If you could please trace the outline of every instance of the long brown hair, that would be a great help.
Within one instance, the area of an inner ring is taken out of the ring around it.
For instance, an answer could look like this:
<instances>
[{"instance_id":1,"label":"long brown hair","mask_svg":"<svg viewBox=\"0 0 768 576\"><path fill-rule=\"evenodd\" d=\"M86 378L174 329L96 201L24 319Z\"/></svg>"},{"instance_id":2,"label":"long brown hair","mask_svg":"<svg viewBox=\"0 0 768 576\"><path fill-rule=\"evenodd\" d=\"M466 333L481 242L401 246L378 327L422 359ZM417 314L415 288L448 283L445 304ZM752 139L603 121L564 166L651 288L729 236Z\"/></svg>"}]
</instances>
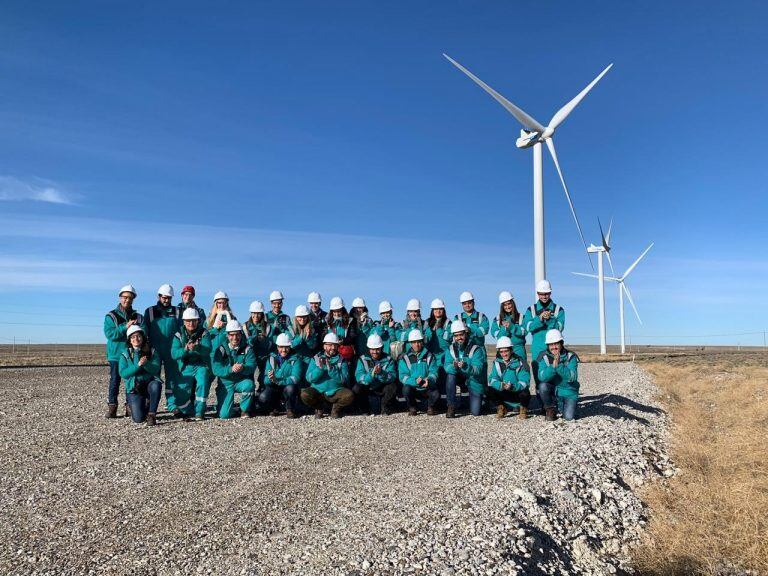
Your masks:
<instances>
[{"instance_id":1,"label":"long brown hair","mask_svg":"<svg viewBox=\"0 0 768 576\"><path fill-rule=\"evenodd\" d=\"M505 302L500 304L500 309L498 319L500 324L504 320L505 316L510 315L513 323L518 323L520 312L519 314L516 304L513 298L511 300L513 307L513 311L510 313L505 312L504 307Z\"/></svg>"},{"instance_id":2,"label":"long brown hair","mask_svg":"<svg viewBox=\"0 0 768 576\"><path fill-rule=\"evenodd\" d=\"M216 316L219 312L215 302L214 302L206 322L207 327L210 328L214 326ZM237 319L232 312L229 304L229 300L227 298L226 303L224 310L229 314L230 319Z\"/></svg>"},{"instance_id":3,"label":"long brown hair","mask_svg":"<svg viewBox=\"0 0 768 576\"><path fill-rule=\"evenodd\" d=\"M428 326L433 329L438 328L442 328L447 323L448 319L447 314L444 309L443 318L439 319L434 316L434 309L432 309L429 317L427 321Z\"/></svg>"},{"instance_id":4,"label":"long brown hair","mask_svg":"<svg viewBox=\"0 0 768 576\"><path fill-rule=\"evenodd\" d=\"M136 334L140 334L142 338L142 343L139 349L139 357L146 357L151 360L152 354L152 349L150 345L147 337L143 330L141 331L133 333Z\"/></svg>"},{"instance_id":5,"label":"long brown hair","mask_svg":"<svg viewBox=\"0 0 768 576\"><path fill-rule=\"evenodd\" d=\"M306 316L307 321L304 327L301 327L298 323L298 316L294 317L293 326L294 334L297 335L301 334L306 338L312 334L314 330L314 324L312 321L311 316Z\"/></svg>"}]
</instances>

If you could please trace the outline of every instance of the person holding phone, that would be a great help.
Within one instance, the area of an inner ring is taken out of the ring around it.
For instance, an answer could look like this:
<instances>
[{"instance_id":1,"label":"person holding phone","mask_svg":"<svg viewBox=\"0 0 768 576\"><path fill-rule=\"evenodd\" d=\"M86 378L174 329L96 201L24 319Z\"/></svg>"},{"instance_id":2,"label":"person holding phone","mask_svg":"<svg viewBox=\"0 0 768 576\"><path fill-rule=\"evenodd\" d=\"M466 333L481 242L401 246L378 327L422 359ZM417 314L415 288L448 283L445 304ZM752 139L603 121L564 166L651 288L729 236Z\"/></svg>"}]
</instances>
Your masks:
<instances>
[{"instance_id":1,"label":"person holding phone","mask_svg":"<svg viewBox=\"0 0 768 576\"><path fill-rule=\"evenodd\" d=\"M152 347L158 352L162 366L165 382L166 410L177 417L181 417L181 413L177 408L175 401L174 390L179 377L178 366L171 353L172 342L175 334L180 329L181 314L177 306L172 305L172 300L174 296L174 288L169 284L163 284L158 289L158 302L145 310L144 317L148 332L147 335Z\"/></svg>"},{"instance_id":2,"label":"person holding phone","mask_svg":"<svg viewBox=\"0 0 768 576\"><path fill-rule=\"evenodd\" d=\"M453 341L444 355L443 364L446 374L446 399L447 405L446 418L453 418L461 401L457 397L457 386L463 390L468 388L471 414L478 417L481 413L484 397L486 392L487 376L486 366L487 362L485 347L472 343L468 327L460 320L454 320L451 325L451 330Z\"/></svg>"},{"instance_id":3,"label":"person holding phone","mask_svg":"<svg viewBox=\"0 0 768 576\"><path fill-rule=\"evenodd\" d=\"M273 328L272 333L275 340L278 334L290 332L291 320L290 316L282 311L283 303L284 299L281 291L277 290L271 292L269 297L271 309L267 314L267 321Z\"/></svg>"},{"instance_id":4,"label":"person holding phone","mask_svg":"<svg viewBox=\"0 0 768 576\"><path fill-rule=\"evenodd\" d=\"M499 295L499 299L500 307L499 314L494 320L491 327L491 335L498 340L500 337L508 337L512 341L514 354L527 362L526 341L526 334L523 316L518 310L512 294L507 291L502 291Z\"/></svg>"},{"instance_id":5,"label":"person holding phone","mask_svg":"<svg viewBox=\"0 0 768 576\"><path fill-rule=\"evenodd\" d=\"M431 416L437 415L435 405L441 395L437 384L438 374L438 366L434 356L424 347L424 336L420 330L412 329L407 338L410 350L403 354L398 363L398 376L403 388L403 392L409 416L414 416L418 415L417 400L423 397L427 397L427 414Z\"/></svg>"},{"instance_id":6,"label":"person holding phone","mask_svg":"<svg viewBox=\"0 0 768 576\"><path fill-rule=\"evenodd\" d=\"M403 326L393 318L393 307L389 301L385 300L379 303L378 310L380 317L375 323L371 331L371 335L376 334L382 339L384 353L392 357L396 363L402 350L402 345L398 340L398 336Z\"/></svg>"},{"instance_id":7,"label":"person holding phone","mask_svg":"<svg viewBox=\"0 0 768 576\"><path fill-rule=\"evenodd\" d=\"M417 330L423 334L424 333L425 323L421 314L421 309L420 300L415 298L408 300L406 308L406 316L403 321L401 330L399 336L400 341L403 343L403 349L407 352L412 349L411 344L408 339L410 334L413 330Z\"/></svg>"},{"instance_id":8,"label":"person holding phone","mask_svg":"<svg viewBox=\"0 0 768 576\"><path fill-rule=\"evenodd\" d=\"M526 310L523 320L524 330L532 336L531 347L531 368L535 383L538 384L538 359L541 353L547 350L546 334L549 330L556 329L564 332L565 312L561 306L553 302L551 296L552 288L550 282L546 280L542 280L537 283L536 290L538 299L536 303Z\"/></svg>"},{"instance_id":9,"label":"person holding phone","mask_svg":"<svg viewBox=\"0 0 768 576\"><path fill-rule=\"evenodd\" d=\"M324 327L327 315L326 311L322 309L322 298L319 292L310 292L307 298L307 303L309 308L311 321L315 325L318 332L324 332Z\"/></svg>"},{"instance_id":10,"label":"person holding phone","mask_svg":"<svg viewBox=\"0 0 768 576\"><path fill-rule=\"evenodd\" d=\"M293 352L304 365L305 371L308 366L313 356L320 351L322 343L322 336L316 331L316 324L312 322L311 314L307 307L303 305L298 305L295 310L294 321L292 329L286 335L291 337L291 345Z\"/></svg>"},{"instance_id":11,"label":"person holding phone","mask_svg":"<svg viewBox=\"0 0 768 576\"><path fill-rule=\"evenodd\" d=\"M526 419L531 396L529 390L531 377L528 364L525 360L514 353L514 346L512 340L506 336L501 336L498 340L496 346L498 356L494 361L491 370L487 392L489 400L497 405L496 418L501 419L505 417L509 408L519 408L518 418Z\"/></svg>"},{"instance_id":12,"label":"person holding phone","mask_svg":"<svg viewBox=\"0 0 768 576\"><path fill-rule=\"evenodd\" d=\"M279 334L276 340L277 351L270 354L265 367L264 388L257 398L255 405L255 412L271 412L272 416L279 416L278 405L282 399L285 404L287 418L292 419L297 417L298 399L300 385L305 371L303 360L296 354L292 352L292 343L288 333Z\"/></svg>"},{"instance_id":13,"label":"person holding phone","mask_svg":"<svg viewBox=\"0 0 768 576\"><path fill-rule=\"evenodd\" d=\"M263 385L264 375L264 370L268 357L275 349L273 334L273 327L267 322L264 305L261 301L253 301L249 307L250 318L243 327L248 343L253 349L256 358L256 362L258 370L257 383L257 391Z\"/></svg>"},{"instance_id":14,"label":"person holding phone","mask_svg":"<svg viewBox=\"0 0 768 576\"><path fill-rule=\"evenodd\" d=\"M565 421L572 421L576 416L577 405L580 385L578 379L578 372L579 358L575 353L566 349L562 333L556 329L548 330L545 336L546 350L541 352L538 357L538 377L539 383L537 389L545 409L545 420L550 421L556 420L556 407L560 409Z\"/></svg>"},{"instance_id":15,"label":"person holding phone","mask_svg":"<svg viewBox=\"0 0 768 576\"><path fill-rule=\"evenodd\" d=\"M489 332L490 326L488 318L481 312L475 310L475 300L473 294L468 291L460 293L460 303L462 307L462 312L456 315L454 320L461 320L464 324L468 332L469 343L485 348L485 337Z\"/></svg>"},{"instance_id":16,"label":"person holding phone","mask_svg":"<svg viewBox=\"0 0 768 576\"><path fill-rule=\"evenodd\" d=\"M357 338L357 327L355 322L348 312L341 297L335 297L331 299L329 309L330 311L327 317L327 333L332 333L336 335L339 342L338 347L338 352L341 356L350 366L354 365L355 359L355 345ZM349 385L348 381L345 385Z\"/></svg>"},{"instance_id":17,"label":"person holding phone","mask_svg":"<svg viewBox=\"0 0 768 576\"><path fill-rule=\"evenodd\" d=\"M374 327L374 322L370 317L365 301L362 297L358 297L353 300L350 314L355 325L356 338L354 343L355 351L355 357L358 358L362 355L368 352L367 344L367 339Z\"/></svg>"},{"instance_id":18,"label":"person holding phone","mask_svg":"<svg viewBox=\"0 0 768 576\"><path fill-rule=\"evenodd\" d=\"M331 331L323 337L323 351L314 356L307 371L306 378L310 385L301 391L300 396L303 403L314 410L316 418L322 418L324 414L324 406L327 402L332 405L331 418L338 418L342 416L343 408L352 404L355 398L353 391L345 387L349 381L349 364L339 355L339 337Z\"/></svg>"},{"instance_id":19,"label":"person holding phone","mask_svg":"<svg viewBox=\"0 0 768 576\"><path fill-rule=\"evenodd\" d=\"M211 362L211 355L212 349L210 335L206 329L200 325L200 316L197 308L189 307L182 314L183 327L175 334L172 346L172 356L177 361L180 375L175 392L177 407L186 418L194 417L195 421L203 421L205 413L207 399L212 381Z\"/></svg>"},{"instance_id":20,"label":"person holding phone","mask_svg":"<svg viewBox=\"0 0 768 576\"><path fill-rule=\"evenodd\" d=\"M217 404L217 414L220 419L228 419L235 416L234 402L236 393L240 393L240 418L246 418L251 416L251 407L255 390L254 375L256 364L253 349L247 344L240 323L236 320L230 319L225 328L226 332L227 344L220 344L213 353L212 362L213 374L219 379L216 390Z\"/></svg>"},{"instance_id":21,"label":"person holding phone","mask_svg":"<svg viewBox=\"0 0 768 576\"><path fill-rule=\"evenodd\" d=\"M227 342L226 329L227 323L231 320L237 320L231 309L229 303L229 298L226 292L222 291L215 292L213 300L213 305L208 316L206 327L210 334L212 345L214 349L218 346Z\"/></svg>"},{"instance_id":22,"label":"person holding phone","mask_svg":"<svg viewBox=\"0 0 768 576\"><path fill-rule=\"evenodd\" d=\"M367 340L368 353L360 356L355 372L356 385L352 389L364 413L368 413L390 415L392 411L397 389L397 366L390 356L384 353L384 342L378 334L372 334Z\"/></svg>"},{"instance_id":23,"label":"person holding phone","mask_svg":"<svg viewBox=\"0 0 768 576\"><path fill-rule=\"evenodd\" d=\"M134 324L127 329L128 345L121 353L119 363L119 371L121 376L125 381L128 400L131 405L130 415L134 423L146 422L147 427L156 425L156 415L162 391L163 383L159 378L160 368L160 358L156 351L151 348L141 325Z\"/></svg>"}]
</instances>

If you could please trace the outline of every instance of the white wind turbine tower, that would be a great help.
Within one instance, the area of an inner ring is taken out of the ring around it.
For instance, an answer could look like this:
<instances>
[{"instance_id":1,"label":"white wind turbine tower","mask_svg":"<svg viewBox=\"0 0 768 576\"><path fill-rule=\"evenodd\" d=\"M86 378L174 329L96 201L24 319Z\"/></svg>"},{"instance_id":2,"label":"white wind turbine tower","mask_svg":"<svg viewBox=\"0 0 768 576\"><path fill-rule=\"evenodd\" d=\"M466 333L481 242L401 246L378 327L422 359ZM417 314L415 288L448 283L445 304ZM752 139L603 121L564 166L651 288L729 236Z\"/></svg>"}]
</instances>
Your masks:
<instances>
[{"instance_id":1,"label":"white wind turbine tower","mask_svg":"<svg viewBox=\"0 0 768 576\"><path fill-rule=\"evenodd\" d=\"M600 221L598 221L601 237L601 244L599 247L592 244L586 249L588 253L598 253L598 273L597 277L598 281L599 315L600 337L600 354L605 355L607 351L606 342L606 324L605 305L604 282L604 274L603 255L607 255L612 274L614 273L610 255L610 237L612 225L612 220L610 224L607 235L604 234Z\"/></svg>"},{"instance_id":2,"label":"white wind turbine tower","mask_svg":"<svg viewBox=\"0 0 768 576\"><path fill-rule=\"evenodd\" d=\"M534 229L535 283L546 278L543 186L543 173L541 143L546 143L558 173L582 242L586 249L586 243L570 195L559 164L553 140L554 132L599 80L605 75L612 65L607 66L592 82L554 115L546 127L475 76L460 64L445 54L443 54L449 61L487 92L523 125L520 138L516 142L517 148L526 148L533 147L533 173L534 195L533 205Z\"/></svg>"}]
</instances>

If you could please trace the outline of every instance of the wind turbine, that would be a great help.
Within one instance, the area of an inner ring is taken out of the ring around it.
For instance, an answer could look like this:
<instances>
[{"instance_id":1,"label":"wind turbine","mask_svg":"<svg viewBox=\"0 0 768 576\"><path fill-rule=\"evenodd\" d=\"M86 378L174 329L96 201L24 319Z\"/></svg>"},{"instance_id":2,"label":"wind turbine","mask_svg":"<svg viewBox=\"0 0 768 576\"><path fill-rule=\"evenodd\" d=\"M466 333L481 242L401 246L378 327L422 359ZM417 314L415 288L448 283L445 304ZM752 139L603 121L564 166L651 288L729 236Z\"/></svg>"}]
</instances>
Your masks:
<instances>
[{"instance_id":1,"label":"wind turbine","mask_svg":"<svg viewBox=\"0 0 768 576\"><path fill-rule=\"evenodd\" d=\"M487 92L524 126L516 143L517 148L533 148L533 173L534 195L533 205L534 229L535 283L546 278L543 186L543 170L541 144L546 143L555 165L582 242L586 250L586 243L565 181L558 160L553 139L555 131L599 80L605 75L612 65L607 66L592 82L556 113L546 127L501 95L457 62L445 54L442 55ZM590 257L590 267L592 262Z\"/></svg>"},{"instance_id":2,"label":"wind turbine","mask_svg":"<svg viewBox=\"0 0 768 576\"><path fill-rule=\"evenodd\" d=\"M610 256L610 237L612 225L612 220L609 226L607 236L603 232L602 226L598 218L601 237L601 244L599 247L592 244L586 249L588 253L598 253L598 289L599 311L600 341L600 354L605 355L607 351L606 342L606 326L605 305L604 282L604 276L603 255L607 255L612 274L614 274L612 263Z\"/></svg>"},{"instance_id":3,"label":"wind turbine","mask_svg":"<svg viewBox=\"0 0 768 576\"><path fill-rule=\"evenodd\" d=\"M605 279L612 281L617 283L619 292L620 327L621 345L621 354L626 353L625 338L624 293L626 295L632 307L639 322L642 326L642 322L628 286L624 282L640 261L654 245L653 241L624 273L621 277L606 276ZM574 274L587 277L598 278L593 274L587 274L574 272Z\"/></svg>"}]
</instances>

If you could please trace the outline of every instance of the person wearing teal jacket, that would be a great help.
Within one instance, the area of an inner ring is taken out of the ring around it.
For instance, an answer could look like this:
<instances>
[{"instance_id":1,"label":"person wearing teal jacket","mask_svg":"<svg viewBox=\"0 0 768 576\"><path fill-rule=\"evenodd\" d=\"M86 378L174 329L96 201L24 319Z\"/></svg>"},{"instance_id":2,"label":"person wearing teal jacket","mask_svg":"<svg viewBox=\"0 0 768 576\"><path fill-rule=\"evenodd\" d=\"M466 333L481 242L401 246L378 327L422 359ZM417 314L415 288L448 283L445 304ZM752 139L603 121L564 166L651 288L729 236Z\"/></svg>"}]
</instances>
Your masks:
<instances>
[{"instance_id":1,"label":"person wearing teal jacket","mask_svg":"<svg viewBox=\"0 0 768 576\"><path fill-rule=\"evenodd\" d=\"M291 319L289 315L282 312L283 302L284 298L280 291L273 291L270 295L271 310L266 315L266 320L272 327L273 340L275 340L279 334L289 332L291 325Z\"/></svg>"},{"instance_id":2,"label":"person wearing teal jacket","mask_svg":"<svg viewBox=\"0 0 768 576\"><path fill-rule=\"evenodd\" d=\"M415 329L424 334L426 324L421 314L421 305L419 299L414 298L409 300L406 307L406 315L402 323L398 338L403 344L403 349L406 353L412 350L412 346L408 339L410 334Z\"/></svg>"},{"instance_id":3,"label":"person wearing teal jacket","mask_svg":"<svg viewBox=\"0 0 768 576\"><path fill-rule=\"evenodd\" d=\"M180 375L175 391L175 396L177 407L186 418L194 415L194 420L203 421L206 408L206 403L212 381L211 362L212 345L209 333L204 327L200 326L200 316L197 308L187 307L182 316L183 328L175 334L172 346L172 355L178 364Z\"/></svg>"},{"instance_id":4,"label":"person wearing teal jacket","mask_svg":"<svg viewBox=\"0 0 768 576\"><path fill-rule=\"evenodd\" d=\"M174 295L173 287L168 284L162 284L158 290L158 303L146 309L144 319L148 331L147 335L152 347L159 353L164 374L165 382L166 410L178 418L182 414L177 408L174 395L174 390L179 377L178 366L171 354L172 341L175 334L180 328L181 315L177 306L172 305L172 299Z\"/></svg>"},{"instance_id":5,"label":"person wearing teal jacket","mask_svg":"<svg viewBox=\"0 0 768 576\"><path fill-rule=\"evenodd\" d=\"M106 353L110 371L107 400L108 405L106 414L106 418L116 418L117 414L119 390L121 379L119 372L119 362L122 354L127 348L127 330L133 325L139 326L146 330L143 317L132 308L136 295L136 289L130 284L121 288L118 294L119 302L116 308L105 315L103 329L104 334L107 340ZM125 415L129 417L130 413L127 390L126 392L125 401Z\"/></svg>"},{"instance_id":6,"label":"person wearing teal jacket","mask_svg":"<svg viewBox=\"0 0 768 576\"><path fill-rule=\"evenodd\" d=\"M468 389L471 415L477 416L481 414L487 382L487 360L485 347L471 342L468 327L460 320L453 320L451 327L453 341L447 350L443 358L443 364L446 374L446 401L447 405L446 418L454 418L460 401L456 393L457 385L463 390Z\"/></svg>"},{"instance_id":7,"label":"person wearing teal jacket","mask_svg":"<svg viewBox=\"0 0 768 576\"><path fill-rule=\"evenodd\" d=\"M435 405L441 396L438 386L438 363L434 356L424 347L424 338L421 331L414 328L407 337L410 350L402 355L398 362L398 376L403 388L403 394L410 417L418 415L417 398L427 397L427 414L431 416L436 415Z\"/></svg>"},{"instance_id":8,"label":"person wearing teal jacket","mask_svg":"<svg viewBox=\"0 0 768 576\"><path fill-rule=\"evenodd\" d=\"M531 367L534 380L538 385L538 356L547 349L545 339L547 331L553 329L564 331L565 317L565 310L551 300L551 284L546 280L540 280L536 288L538 299L536 303L526 310L523 321L524 330L531 335Z\"/></svg>"},{"instance_id":9,"label":"person wearing teal jacket","mask_svg":"<svg viewBox=\"0 0 768 576\"><path fill-rule=\"evenodd\" d=\"M512 341L514 354L527 362L526 341L526 332L524 326L523 315L519 313L515 302L511 293L507 291L502 291L499 295L499 299L500 307L499 314L493 321L491 328L491 335L498 340L500 337L508 337Z\"/></svg>"},{"instance_id":10,"label":"person wearing teal jacket","mask_svg":"<svg viewBox=\"0 0 768 576\"><path fill-rule=\"evenodd\" d=\"M393 319L393 308L390 302L385 300L380 303L378 308L380 319L375 322L370 335L378 335L382 340L384 353L392 356L395 361L399 355L398 348L402 348L402 345L397 344L402 325Z\"/></svg>"},{"instance_id":11,"label":"person wearing teal jacket","mask_svg":"<svg viewBox=\"0 0 768 576\"><path fill-rule=\"evenodd\" d=\"M119 363L119 373L125 380L125 385L131 408L130 414L134 423L146 422L147 426L154 426L156 422L156 414L162 391L162 382L159 378L160 368L160 355L150 346L142 327L133 324L127 331L129 344L127 348L121 352Z\"/></svg>"},{"instance_id":12,"label":"person wearing teal jacket","mask_svg":"<svg viewBox=\"0 0 768 576\"><path fill-rule=\"evenodd\" d=\"M215 350L218 346L227 344L227 339L226 326L229 321L237 319L230 306L228 294L223 291L219 291L214 294L213 301L213 305L206 321L206 327L210 335L212 347Z\"/></svg>"},{"instance_id":13,"label":"person wearing teal jacket","mask_svg":"<svg viewBox=\"0 0 768 576\"><path fill-rule=\"evenodd\" d=\"M293 327L286 334L290 336L293 353L303 362L305 371L313 357L321 348L322 335L317 332L317 324L312 321L310 313L307 307L303 305L298 305L295 310Z\"/></svg>"},{"instance_id":14,"label":"person wearing teal jacket","mask_svg":"<svg viewBox=\"0 0 768 576\"><path fill-rule=\"evenodd\" d=\"M360 356L355 372L355 383L353 391L362 412L388 415L392 413L392 405L396 396L397 386L397 366L390 356L384 353L384 342L378 334L373 334L367 338L366 345L369 353Z\"/></svg>"},{"instance_id":15,"label":"person wearing teal jacket","mask_svg":"<svg viewBox=\"0 0 768 576\"><path fill-rule=\"evenodd\" d=\"M556 329L547 331L546 340L547 350L541 352L538 358L538 391L545 409L546 420L551 421L556 419L555 399L565 421L570 421L575 419L580 385L578 379L578 369L579 359L577 355L565 348L562 333Z\"/></svg>"},{"instance_id":16,"label":"person wearing teal jacket","mask_svg":"<svg viewBox=\"0 0 768 576\"><path fill-rule=\"evenodd\" d=\"M339 338L332 332L325 335L323 341L323 351L315 355L307 370L306 378L310 386L302 390L300 395L303 403L315 410L315 418L322 418L324 414L323 406L327 402L332 404L331 417L338 418L342 416L342 409L354 403L354 393L349 389L345 387L349 381L349 368L347 362L339 355Z\"/></svg>"},{"instance_id":17,"label":"person wearing teal jacket","mask_svg":"<svg viewBox=\"0 0 768 576\"><path fill-rule=\"evenodd\" d=\"M444 301L438 298L433 300L431 304L431 311L426 323L424 331L425 340L427 348L435 357L442 369L443 360L445 353L452 342L451 327L452 322L447 317Z\"/></svg>"},{"instance_id":18,"label":"person wearing teal jacket","mask_svg":"<svg viewBox=\"0 0 768 576\"><path fill-rule=\"evenodd\" d=\"M508 408L519 408L519 419L526 419L530 398L529 388L531 377L527 362L522 358L514 354L512 340L506 336L501 336L496 345L498 356L494 361L491 368L487 393L489 400L497 405L497 419L505 418Z\"/></svg>"},{"instance_id":19,"label":"person wearing teal jacket","mask_svg":"<svg viewBox=\"0 0 768 576\"><path fill-rule=\"evenodd\" d=\"M253 349L246 343L241 324L236 320L229 320L226 327L227 335L227 344L218 346L213 354L212 363L213 375L219 378L216 390L217 402L217 413L219 418L226 419L234 417L234 401L236 393L240 393L240 418L250 417L250 410L255 389L254 380L254 372L256 368L256 363Z\"/></svg>"},{"instance_id":20,"label":"person wearing teal jacket","mask_svg":"<svg viewBox=\"0 0 768 576\"><path fill-rule=\"evenodd\" d=\"M257 382L259 387L263 384L264 374L264 367L269 356L275 349L273 334L273 327L267 322L263 303L259 301L253 301L249 306L250 317L244 326L244 331L246 335L248 343L254 350L258 372Z\"/></svg>"},{"instance_id":21,"label":"person wearing teal jacket","mask_svg":"<svg viewBox=\"0 0 768 576\"><path fill-rule=\"evenodd\" d=\"M372 332L374 327L374 321L370 318L367 306L363 298L358 297L353 300L350 314L354 321L355 325L355 338L354 345L356 359L362 355L367 353L368 349L366 344L368 337Z\"/></svg>"},{"instance_id":22,"label":"person wearing teal jacket","mask_svg":"<svg viewBox=\"0 0 768 576\"><path fill-rule=\"evenodd\" d=\"M455 316L454 321L461 320L464 324L468 331L469 343L485 348L485 337L489 332L490 327L488 318L481 312L475 310L475 302L474 297L471 292L466 291L461 293L460 297L460 301L463 311Z\"/></svg>"},{"instance_id":23,"label":"person wearing teal jacket","mask_svg":"<svg viewBox=\"0 0 768 576\"><path fill-rule=\"evenodd\" d=\"M206 313L203 307L200 306L194 301L196 293L194 286L190 285L187 285L182 288L181 295L182 301L178 305L181 315L187 309L197 309L201 323L206 317Z\"/></svg>"},{"instance_id":24,"label":"person wearing teal jacket","mask_svg":"<svg viewBox=\"0 0 768 576\"><path fill-rule=\"evenodd\" d=\"M285 402L287 418L293 418L297 416L299 390L305 370L305 365L302 358L292 351L291 338L287 333L279 334L276 340L277 351L270 354L265 367L264 388L258 396L255 405L255 411L266 413L270 411L273 416L279 415L278 405L281 400Z\"/></svg>"}]
</instances>

